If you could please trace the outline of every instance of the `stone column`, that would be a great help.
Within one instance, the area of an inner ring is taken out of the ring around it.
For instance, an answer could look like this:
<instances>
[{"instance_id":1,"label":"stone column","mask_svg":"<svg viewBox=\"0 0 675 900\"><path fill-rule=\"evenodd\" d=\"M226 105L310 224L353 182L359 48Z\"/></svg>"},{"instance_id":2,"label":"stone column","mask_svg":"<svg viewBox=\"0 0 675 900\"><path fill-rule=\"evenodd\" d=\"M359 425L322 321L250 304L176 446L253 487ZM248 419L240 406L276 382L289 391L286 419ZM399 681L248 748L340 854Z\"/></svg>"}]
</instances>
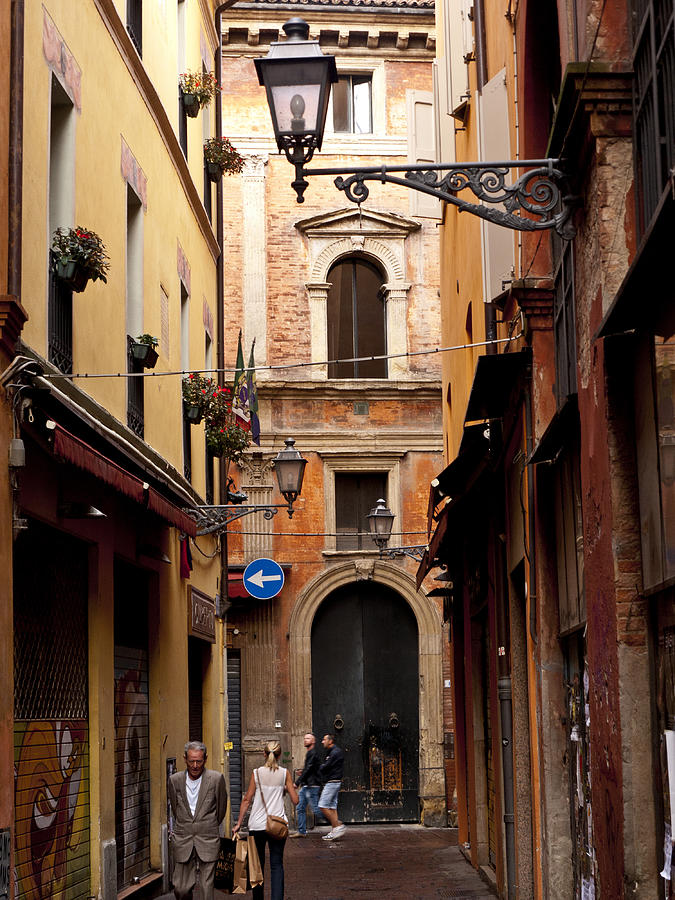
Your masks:
<instances>
[{"instance_id":1,"label":"stone column","mask_svg":"<svg viewBox=\"0 0 675 900\"><path fill-rule=\"evenodd\" d=\"M265 169L268 159L268 155L253 155L245 159L242 190L244 195L242 228L243 248L243 332L244 346L249 347L253 339L256 338L256 362L262 366L267 360L267 322L266 277L267 268L266 247L265 174Z\"/></svg>"},{"instance_id":2,"label":"stone column","mask_svg":"<svg viewBox=\"0 0 675 900\"><path fill-rule=\"evenodd\" d=\"M247 505L271 505L273 497L273 456L265 458L261 451L255 451L252 456L244 458L238 463L242 471L241 488L248 495ZM263 512L256 512L244 519L247 525L242 531L247 532L255 532L255 534L243 533L243 550L246 563L261 557L270 557L272 553L272 542L273 524L271 519L266 519Z\"/></svg>"},{"instance_id":3,"label":"stone column","mask_svg":"<svg viewBox=\"0 0 675 900\"><path fill-rule=\"evenodd\" d=\"M387 354L403 354L407 352L407 294L411 284L397 281L385 284L381 287L385 294L386 310ZM388 379L393 380L405 380L409 375L408 358L403 356L388 360Z\"/></svg>"},{"instance_id":4,"label":"stone column","mask_svg":"<svg viewBox=\"0 0 675 900\"><path fill-rule=\"evenodd\" d=\"M327 295L331 283L318 282L306 284L309 295L310 316L311 356L313 362L322 362L328 359L327 322ZM310 368L309 375L311 380L327 380L327 365L317 366Z\"/></svg>"}]
</instances>

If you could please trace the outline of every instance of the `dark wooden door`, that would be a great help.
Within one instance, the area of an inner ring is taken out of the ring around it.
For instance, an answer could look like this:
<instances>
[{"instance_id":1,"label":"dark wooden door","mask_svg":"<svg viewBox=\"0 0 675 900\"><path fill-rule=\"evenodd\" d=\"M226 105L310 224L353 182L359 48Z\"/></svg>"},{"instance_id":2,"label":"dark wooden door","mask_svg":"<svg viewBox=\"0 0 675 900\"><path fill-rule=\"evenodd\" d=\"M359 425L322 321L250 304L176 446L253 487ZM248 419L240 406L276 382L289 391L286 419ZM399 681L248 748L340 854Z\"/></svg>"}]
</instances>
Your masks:
<instances>
[{"instance_id":1,"label":"dark wooden door","mask_svg":"<svg viewBox=\"0 0 675 900\"><path fill-rule=\"evenodd\" d=\"M339 817L344 822L362 822L419 821L419 797L418 634L414 614L403 598L391 589L366 581L342 588L330 595L319 608L312 628L312 679L313 727L319 741L325 733L334 732L345 755L345 770L339 801Z\"/></svg>"}]
</instances>

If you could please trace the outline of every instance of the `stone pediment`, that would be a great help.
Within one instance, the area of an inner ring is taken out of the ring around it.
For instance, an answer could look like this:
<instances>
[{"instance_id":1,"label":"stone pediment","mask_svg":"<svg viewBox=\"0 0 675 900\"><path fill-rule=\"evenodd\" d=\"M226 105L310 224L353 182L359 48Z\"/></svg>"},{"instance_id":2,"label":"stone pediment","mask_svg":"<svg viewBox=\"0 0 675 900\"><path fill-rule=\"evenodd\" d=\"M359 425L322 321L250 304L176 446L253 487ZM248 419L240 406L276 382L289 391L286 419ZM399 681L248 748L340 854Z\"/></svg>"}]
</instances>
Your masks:
<instances>
[{"instance_id":1,"label":"stone pediment","mask_svg":"<svg viewBox=\"0 0 675 900\"><path fill-rule=\"evenodd\" d=\"M351 235L360 231L367 237L380 236L404 238L421 227L418 221L393 213L364 209L360 212L357 208L350 207L300 220L295 223L295 227L310 238Z\"/></svg>"}]
</instances>

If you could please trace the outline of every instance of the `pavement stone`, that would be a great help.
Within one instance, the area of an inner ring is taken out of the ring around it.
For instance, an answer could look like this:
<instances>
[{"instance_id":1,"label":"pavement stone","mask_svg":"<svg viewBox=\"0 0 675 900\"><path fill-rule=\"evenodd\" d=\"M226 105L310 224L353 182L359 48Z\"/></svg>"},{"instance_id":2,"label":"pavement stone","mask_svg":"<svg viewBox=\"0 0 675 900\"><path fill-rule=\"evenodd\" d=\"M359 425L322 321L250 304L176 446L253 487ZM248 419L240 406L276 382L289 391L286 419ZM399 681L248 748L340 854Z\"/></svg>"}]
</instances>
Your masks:
<instances>
[{"instance_id":1,"label":"pavement stone","mask_svg":"<svg viewBox=\"0 0 675 900\"><path fill-rule=\"evenodd\" d=\"M313 829L306 838L287 841L284 857L285 883L285 900L379 900L386 897L402 900L494 900L494 893L464 857L457 845L457 829L435 829L414 825L351 825L340 840L328 843L320 838L328 828ZM229 895L216 891L216 900L223 900ZM173 900L173 894L168 894L159 900ZM265 888L265 899L269 900L269 888Z\"/></svg>"}]
</instances>

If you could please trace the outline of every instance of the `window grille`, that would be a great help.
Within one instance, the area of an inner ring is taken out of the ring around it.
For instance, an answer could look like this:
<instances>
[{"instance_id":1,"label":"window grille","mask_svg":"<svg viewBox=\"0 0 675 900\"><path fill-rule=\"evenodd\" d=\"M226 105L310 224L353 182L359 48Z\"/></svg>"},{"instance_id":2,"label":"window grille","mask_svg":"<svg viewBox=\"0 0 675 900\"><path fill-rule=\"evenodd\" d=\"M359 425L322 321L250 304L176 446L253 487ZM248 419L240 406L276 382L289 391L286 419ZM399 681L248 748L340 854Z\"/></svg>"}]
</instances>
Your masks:
<instances>
[{"instance_id":1,"label":"window grille","mask_svg":"<svg viewBox=\"0 0 675 900\"><path fill-rule=\"evenodd\" d=\"M568 397L577 393L577 364L575 318L574 269L573 242L564 242L558 238L554 242L554 256L558 258L554 283L553 315L556 371L556 396L559 409L563 405Z\"/></svg>"},{"instance_id":2,"label":"window grille","mask_svg":"<svg viewBox=\"0 0 675 900\"><path fill-rule=\"evenodd\" d=\"M127 424L132 431L140 437L144 438L144 381L142 377L128 378L127 395ZM143 364L134 358L131 351L132 338L128 336L128 373L143 373Z\"/></svg>"},{"instance_id":3,"label":"window grille","mask_svg":"<svg viewBox=\"0 0 675 900\"><path fill-rule=\"evenodd\" d=\"M14 692L15 718L21 720L52 719L86 719L88 715L87 593L88 587L88 559L85 544L31 520L28 528L16 541L14 563Z\"/></svg>"},{"instance_id":4,"label":"window grille","mask_svg":"<svg viewBox=\"0 0 675 900\"><path fill-rule=\"evenodd\" d=\"M56 274L53 268L53 254L50 255L49 278L48 323L48 347L49 361L64 373L71 373L73 368L73 338L72 315L72 292Z\"/></svg>"},{"instance_id":5,"label":"window grille","mask_svg":"<svg viewBox=\"0 0 675 900\"><path fill-rule=\"evenodd\" d=\"M127 31L140 56L142 56L142 0L127 0Z\"/></svg>"},{"instance_id":6,"label":"window grille","mask_svg":"<svg viewBox=\"0 0 675 900\"><path fill-rule=\"evenodd\" d=\"M670 0L634 0L635 24L633 54L634 84L634 120L638 232L640 237L647 231L675 164L675 4Z\"/></svg>"},{"instance_id":7,"label":"window grille","mask_svg":"<svg viewBox=\"0 0 675 900\"><path fill-rule=\"evenodd\" d=\"M185 405L183 405L182 412L183 451L183 470L185 478L190 482L192 481L192 464L191 441L191 425L187 418L186 413Z\"/></svg>"}]
</instances>

